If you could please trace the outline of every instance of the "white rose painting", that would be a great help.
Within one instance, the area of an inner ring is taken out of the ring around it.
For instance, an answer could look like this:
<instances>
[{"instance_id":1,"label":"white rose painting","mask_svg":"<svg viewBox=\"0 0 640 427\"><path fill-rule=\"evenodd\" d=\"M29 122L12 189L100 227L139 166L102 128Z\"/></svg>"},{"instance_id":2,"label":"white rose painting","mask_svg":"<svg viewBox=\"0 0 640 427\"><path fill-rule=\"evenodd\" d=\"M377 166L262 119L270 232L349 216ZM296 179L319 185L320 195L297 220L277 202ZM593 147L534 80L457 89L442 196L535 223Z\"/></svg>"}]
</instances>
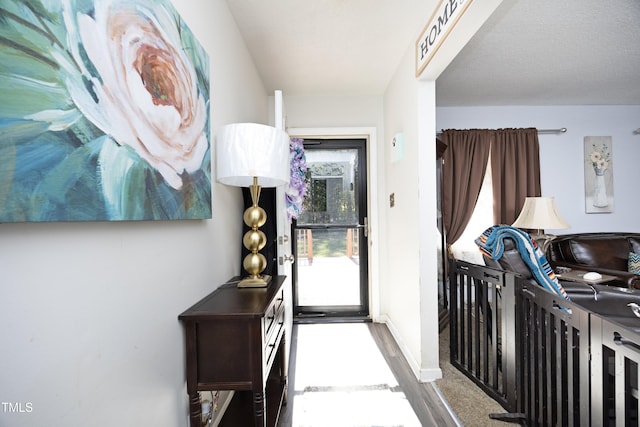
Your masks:
<instances>
[{"instance_id":1,"label":"white rose painting","mask_svg":"<svg viewBox=\"0 0 640 427\"><path fill-rule=\"evenodd\" d=\"M209 58L169 1L139 0L33 0L25 1L3 0L0 4L0 216L0 222L205 219L211 217L209 85Z\"/></svg>"}]
</instances>

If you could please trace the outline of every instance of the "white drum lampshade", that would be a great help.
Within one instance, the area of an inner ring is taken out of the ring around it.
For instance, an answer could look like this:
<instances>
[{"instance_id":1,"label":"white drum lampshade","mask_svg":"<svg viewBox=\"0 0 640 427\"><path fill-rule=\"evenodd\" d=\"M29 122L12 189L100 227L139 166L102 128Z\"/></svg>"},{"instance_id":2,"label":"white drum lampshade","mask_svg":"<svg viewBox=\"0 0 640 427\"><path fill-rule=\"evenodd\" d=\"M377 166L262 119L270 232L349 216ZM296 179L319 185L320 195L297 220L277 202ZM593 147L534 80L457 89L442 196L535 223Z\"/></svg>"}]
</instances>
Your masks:
<instances>
[{"instance_id":1,"label":"white drum lampshade","mask_svg":"<svg viewBox=\"0 0 640 427\"><path fill-rule=\"evenodd\" d=\"M286 132L266 125L251 123L238 123L224 126L219 130L216 141L217 171L217 180L223 184L242 187L248 187L252 185L254 176L258 178L261 187L275 187L288 183L290 178L289 149L289 143L290 139Z\"/></svg>"}]
</instances>

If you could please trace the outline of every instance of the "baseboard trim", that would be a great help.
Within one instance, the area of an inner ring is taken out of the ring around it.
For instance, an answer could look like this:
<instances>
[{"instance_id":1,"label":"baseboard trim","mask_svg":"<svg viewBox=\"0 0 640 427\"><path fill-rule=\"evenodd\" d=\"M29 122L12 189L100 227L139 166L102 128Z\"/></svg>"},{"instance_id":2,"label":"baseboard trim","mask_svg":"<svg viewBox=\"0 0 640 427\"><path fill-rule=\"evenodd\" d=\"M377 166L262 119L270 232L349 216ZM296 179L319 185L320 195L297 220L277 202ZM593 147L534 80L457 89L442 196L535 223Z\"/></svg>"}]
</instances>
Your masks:
<instances>
[{"instance_id":1,"label":"baseboard trim","mask_svg":"<svg viewBox=\"0 0 640 427\"><path fill-rule=\"evenodd\" d=\"M420 382L432 382L434 381L442 378L442 371L439 367L435 369L421 369L420 372L420 379L419 377Z\"/></svg>"},{"instance_id":2,"label":"baseboard trim","mask_svg":"<svg viewBox=\"0 0 640 427\"><path fill-rule=\"evenodd\" d=\"M413 373L416 378L419 382L432 382L438 379L442 378L442 372L440 368L434 369L422 369L419 362L415 359L402 339L393 323L387 315L378 316L375 321L386 325Z\"/></svg>"},{"instance_id":3,"label":"baseboard trim","mask_svg":"<svg viewBox=\"0 0 640 427\"><path fill-rule=\"evenodd\" d=\"M381 323L383 323L386 325L404 357L413 373L416 378L420 381L420 366L410 352L408 348L400 336L392 321L385 315L381 315L377 320Z\"/></svg>"}]
</instances>

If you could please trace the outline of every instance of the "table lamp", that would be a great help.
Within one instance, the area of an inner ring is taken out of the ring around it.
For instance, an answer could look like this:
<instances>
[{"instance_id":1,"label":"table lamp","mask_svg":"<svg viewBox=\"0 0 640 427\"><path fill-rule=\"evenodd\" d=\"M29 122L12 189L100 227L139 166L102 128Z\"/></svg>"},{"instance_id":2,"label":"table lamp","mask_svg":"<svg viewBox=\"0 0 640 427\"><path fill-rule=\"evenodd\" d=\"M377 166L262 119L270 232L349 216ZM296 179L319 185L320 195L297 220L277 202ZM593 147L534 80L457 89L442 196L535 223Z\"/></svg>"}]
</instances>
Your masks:
<instances>
[{"instance_id":1,"label":"table lamp","mask_svg":"<svg viewBox=\"0 0 640 427\"><path fill-rule=\"evenodd\" d=\"M523 207L518 217L512 226L523 229L528 229L535 230L535 233L531 233L531 237L535 240L543 253L546 253L547 248L556 235L544 234L544 229L565 229L570 227L559 214L556 207L555 200L553 197L526 197Z\"/></svg>"},{"instance_id":2,"label":"table lamp","mask_svg":"<svg viewBox=\"0 0 640 427\"><path fill-rule=\"evenodd\" d=\"M226 185L242 187L249 187L253 206L246 209L243 216L244 221L250 229L244 234L243 243L250 253L243 259L243 266L247 274L238 284L239 288L267 287L272 277L261 274L267 266L266 256L258 252L266 245L266 234L258 229L266 222L267 214L258 204L262 187L276 187L288 183L290 175L289 154L289 137L286 132L270 126L252 123L237 123L224 126L218 131L216 152L217 160L217 180Z\"/></svg>"}]
</instances>

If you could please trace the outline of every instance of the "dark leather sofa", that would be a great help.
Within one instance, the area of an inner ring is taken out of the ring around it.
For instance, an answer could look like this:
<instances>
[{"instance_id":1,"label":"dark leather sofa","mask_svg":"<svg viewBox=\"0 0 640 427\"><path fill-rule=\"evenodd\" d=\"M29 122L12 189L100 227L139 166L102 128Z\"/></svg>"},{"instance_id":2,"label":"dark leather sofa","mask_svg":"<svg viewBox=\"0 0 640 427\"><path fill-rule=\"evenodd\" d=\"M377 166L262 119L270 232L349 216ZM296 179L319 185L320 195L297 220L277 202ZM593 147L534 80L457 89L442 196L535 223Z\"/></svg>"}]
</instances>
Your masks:
<instances>
[{"instance_id":1,"label":"dark leather sofa","mask_svg":"<svg viewBox=\"0 0 640 427\"><path fill-rule=\"evenodd\" d=\"M574 234L559 235L550 244L546 254L549 263L554 267L563 266L578 270L593 271L617 277L616 281L608 282L609 285L640 289L640 275L628 273L628 258L629 252L640 253L640 233L580 233Z\"/></svg>"},{"instance_id":2,"label":"dark leather sofa","mask_svg":"<svg viewBox=\"0 0 640 427\"><path fill-rule=\"evenodd\" d=\"M640 332L640 317L635 314L633 308L627 304L634 303L640 307L640 289L604 285L595 285L559 280L572 302L578 304L591 311L602 315L635 331ZM485 264L489 267L518 274L525 279L533 282L535 280L526 264L522 260L513 240L505 237L504 244L504 251L502 257L497 261L484 256ZM580 268L584 268L581 264Z\"/></svg>"}]
</instances>

